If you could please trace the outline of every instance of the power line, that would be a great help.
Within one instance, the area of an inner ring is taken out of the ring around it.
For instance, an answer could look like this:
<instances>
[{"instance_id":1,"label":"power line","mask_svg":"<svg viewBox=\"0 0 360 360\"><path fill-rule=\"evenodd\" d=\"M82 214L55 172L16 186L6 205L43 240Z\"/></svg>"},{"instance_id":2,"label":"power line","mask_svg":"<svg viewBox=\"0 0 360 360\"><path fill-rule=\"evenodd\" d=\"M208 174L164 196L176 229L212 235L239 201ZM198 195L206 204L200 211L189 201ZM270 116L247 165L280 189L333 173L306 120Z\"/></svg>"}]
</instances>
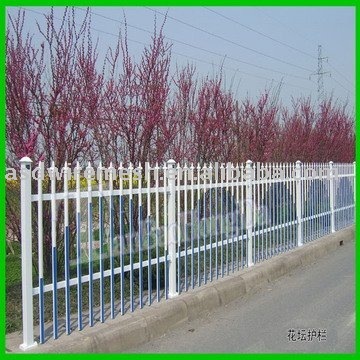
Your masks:
<instances>
[{"instance_id":1,"label":"power line","mask_svg":"<svg viewBox=\"0 0 360 360\"><path fill-rule=\"evenodd\" d=\"M283 75L291 77L298 78L304 80L309 80L308 78L276 70L266 67L258 65L248 62L226 55L226 58L232 61L244 64L264 70L277 73ZM95 12L91 11L91 14L103 18L107 20L113 21L137 30L148 33L152 35L153 33L152 31L133 25L132 25L127 22L126 23L120 20L109 17ZM169 37L165 36L164 38L173 42L181 44L204 52L224 58L224 54L219 53L191 44ZM77 7L76 8L82 11L86 11L84 9Z\"/></svg>"},{"instance_id":2,"label":"power line","mask_svg":"<svg viewBox=\"0 0 360 360\"><path fill-rule=\"evenodd\" d=\"M259 7L256 7L258 11L262 12L265 16L272 20L276 22L285 28L288 29L308 42L312 45L314 45L314 41L312 40L311 40L302 34L295 30L291 27L272 16L271 16L266 12Z\"/></svg>"},{"instance_id":3,"label":"power line","mask_svg":"<svg viewBox=\"0 0 360 360\"><path fill-rule=\"evenodd\" d=\"M339 71L329 62L328 62L330 67L344 79L352 86L354 86L354 83L351 81L346 78L348 77L346 77Z\"/></svg>"},{"instance_id":4,"label":"power line","mask_svg":"<svg viewBox=\"0 0 360 360\"><path fill-rule=\"evenodd\" d=\"M191 56L183 54L178 52L172 51L173 54L186 58L214 66L214 65L220 68L224 68L232 71L242 73L249 76L273 82L276 82L283 85L303 89L308 91L312 91L305 87L274 79L250 73L237 69L223 65L216 65L208 61ZM243 62L243 61L228 57L218 53L195 46L188 44L187 45L218 56L234 60L234 61ZM100 33L118 38L120 34L116 34L102 30L90 26L90 29L99 33ZM30 12L44 16L45 14L35 10L26 8L18 7L18 8L28 12ZM301 79L310 80L306 78L269 69L271 71L276 72L290 76L296 77ZM141 45L146 46L147 44L141 42L130 38L126 38L129 42L136 43ZM117 20L92 12L92 14L97 16L104 17L109 20L111 20L125 24L119 20ZM148 30L135 27L140 30L153 34L152 32ZM266 70L268 69L260 66L252 65ZM54 19L63 20L60 18L54 16ZM172 38L166 38L169 40L174 41ZM86 11L78 7L77 9L84 11ZM127 23L126 26L133 27Z\"/></svg>"},{"instance_id":5,"label":"power line","mask_svg":"<svg viewBox=\"0 0 360 360\"><path fill-rule=\"evenodd\" d=\"M285 82L272 79L258 75L253 74L242 71L241 70L222 65L215 65L220 68L224 68L232 71L242 73L250 76L269 81L292 87L295 87L309 91L311 91L310 89L297 85L292 84ZM173 54L185 57L196 61L201 62L212 65L214 65L214 64L208 61L194 57L175 52L172 52Z\"/></svg>"},{"instance_id":6,"label":"power line","mask_svg":"<svg viewBox=\"0 0 360 360\"><path fill-rule=\"evenodd\" d=\"M169 18L173 20L182 24L209 35L231 44L247 50L257 54L271 59L282 63L308 72L312 72L312 70L289 62L273 56L267 54L252 48L246 46L231 40L219 35L193 25L186 22L178 19L167 14L163 14L163 13L157 10L152 9L148 7L144 7L147 9L151 11L159 14L167 18Z\"/></svg>"},{"instance_id":7,"label":"power line","mask_svg":"<svg viewBox=\"0 0 360 360\"><path fill-rule=\"evenodd\" d=\"M355 94L352 92L354 91L349 90L345 87L338 81L333 77L331 77L332 80L340 86L346 91L349 93Z\"/></svg>"},{"instance_id":8,"label":"power line","mask_svg":"<svg viewBox=\"0 0 360 360\"><path fill-rule=\"evenodd\" d=\"M259 31L236 20L207 7L203 7L207 10L219 16L239 25L240 26L246 29L264 37L284 46L314 59L316 59L316 57L311 54L279 40L274 38L273 37Z\"/></svg>"}]
</instances>

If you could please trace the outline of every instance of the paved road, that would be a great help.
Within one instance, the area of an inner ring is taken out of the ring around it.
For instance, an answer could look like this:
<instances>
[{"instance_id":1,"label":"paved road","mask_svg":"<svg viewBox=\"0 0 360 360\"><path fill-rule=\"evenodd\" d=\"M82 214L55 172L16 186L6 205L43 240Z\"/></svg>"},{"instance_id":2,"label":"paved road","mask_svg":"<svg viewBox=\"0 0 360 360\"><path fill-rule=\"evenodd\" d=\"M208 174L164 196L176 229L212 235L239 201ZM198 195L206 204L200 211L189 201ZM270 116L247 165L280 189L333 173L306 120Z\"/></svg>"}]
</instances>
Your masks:
<instances>
[{"instance_id":1,"label":"paved road","mask_svg":"<svg viewBox=\"0 0 360 360\"><path fill-rule=\"evenodd\" d=\"M221 307L206 318L186 323L161 338L136 348L131 352L152 353L176 352L191 353L199 352L226 353L232 352L241 353L290 352L354 352L355 325L354 300L354 243L348 243L310 266L303 267L272 283L268 283L257 293L243 299L234 301L225 308ZM309 336L308 331L314 330L321 331L320 339ZM288 334L292 328L295 333L295 337L289 341ZM303 334L298 341L298 331Z\"/></svg>"}]
</instances>

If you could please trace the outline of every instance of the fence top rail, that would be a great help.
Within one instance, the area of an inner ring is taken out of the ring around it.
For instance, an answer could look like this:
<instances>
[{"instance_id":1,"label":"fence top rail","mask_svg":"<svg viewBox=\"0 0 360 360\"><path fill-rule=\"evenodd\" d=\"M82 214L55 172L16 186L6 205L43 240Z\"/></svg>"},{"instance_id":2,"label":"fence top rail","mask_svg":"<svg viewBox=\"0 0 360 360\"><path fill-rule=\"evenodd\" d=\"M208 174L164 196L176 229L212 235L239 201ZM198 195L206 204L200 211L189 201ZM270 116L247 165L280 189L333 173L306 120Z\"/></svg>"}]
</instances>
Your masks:
<instances>
[{"instance_id":1,"label":"fence top rail","mask_svg":"<svg viewBox=\"0 0 360 360\"><path fill-rule=\"evenodd\" d=\"M327 163L303 163L299 162L293 163L254 163L249 160L245 164L221 163L200 164L187 166L187 164L181 166L180 163L169 162L161 166L151 166L147 162L143 168L140 163L136 168L131 164L125 168L121 163L117 168L112 164L108 167L104 167L101 163L97 165L93 165L89 162L86 167L81 167L78 162L74 168L67 164L61 167L55 166L54 161L50 167L46 167L43 162L39 162L37 166L31 169L31 176L34 180L41 181L47 181L52 180L59 181L63 180L66 174L69 181L75 182L80 173L80 181L106 180L107 181L111 178L116 181L120 180L127 181L135 181L141 178L146 182L158 179L162 181L166 178L172 180L173 178L182 180L185 176L190 181L191 179L203 181L212 178L221 182L227 182L235 177L242 182L251 176L251 180L261 180L265 177L272 179L280 178L284 179L287 178L303 176L328 176L331 170L336 177L336 174L354 174L354 163L345 164L341 163L337 164L331 162ZM20 173L22 179L25 173Z\"/></svg>"},{"instance_id":2,"label":"fence top rail","mask_svg":"<svg viewBox=\"0 0 360 360\"><path fill-rule=\"evenodd\" d=\"M38 183L38 189L42 187L41 183L45 184L44 193L38 196L33 188L32 201L51 200L50 184L56 183L55 192L55 200L81 198L89 197L89 189L92 188L92 197L107 197L113 195L131 195L161 192L166 190L171 180L175 180L177 190L181 191L203 189L244 186L250 181L253 185L264 184L272 184L280 182L286 183L296 180L327 180L331 178L354 177L354 163L303 163L299 161L295 163L271 163L253 162L249 160L245 163L237 164L229 163L214 163L206 165L194 164L182 166L171 160L161 166L157 164L151 167L147 162L143 168L140 163L136 168L131 163L127 168L122 165L115 167L111 162L109 167L104 167L100 162L96 167L89 162L86 167L82 167L78 164L72 169L69 163L58 169L53 162L51 166L46 168L44 162L39 162L35 168L27 167L26 175ZM27 165L31 164L31 160L26 157ZM21 173L22 180L25 173Z\"/></svg>"}]
</instances>

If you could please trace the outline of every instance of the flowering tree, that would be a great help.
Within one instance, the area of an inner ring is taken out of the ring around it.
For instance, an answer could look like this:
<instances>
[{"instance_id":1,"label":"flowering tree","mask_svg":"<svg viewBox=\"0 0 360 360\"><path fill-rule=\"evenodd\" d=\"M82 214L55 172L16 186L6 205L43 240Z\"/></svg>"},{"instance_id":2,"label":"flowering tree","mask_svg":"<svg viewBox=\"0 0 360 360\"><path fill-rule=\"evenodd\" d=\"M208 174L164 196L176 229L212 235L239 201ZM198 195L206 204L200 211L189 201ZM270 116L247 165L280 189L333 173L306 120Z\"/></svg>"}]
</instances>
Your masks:
<instances>
[{"instance_id":1,"label":"flowering tree","mask_svg":"<svg viewBox=\"0 0 360 360\"><path fill-rule=\"evenodd\" d=\"M353 161L354 155L354 135L353 120L346 110L346 106L335 105L331 99L325 101L319 107L318 111L311 102L311 98L305 99L294 100L292 112L287 109L283 109L282 114L282 120L278 148L280 152L282 161L301 161L326 162L330 161L339 162L349 162Z\"/></svg>"},{"instance_id":2,"label":"flowering tree","mask_svg":"<svg viewBox=\"0 0 360 360\"><path fill-rule=\"evenodd\" d=\"M144 163L150 159L163 160L168 142L164 141L168 131L166 118L170 84L169 80L170 52L170 46L165 42L163 32L163 23L158 34L155 26L151 45L144 48L140 61L136 63L129 54L126 27L125 28L125 36L120 35L115 51L110 49L107 59L110 65L110 73L104 84L104 90L102 94L101 123L95 122L91 124L94 134L94 139L97 145L97 155L105 163L122 161L136 163ZM119 64L122 70L117 77L115 70Z\"/></svg>"},{"instance_id":3,"label":"flowering tree","mask_svg":"<svg viewBox=\"0 0 360 360\"><path fill-rule=\"evenodd\" d=\"M29 156L35 163L40 160L44 161L46 166L50 166L53 160L58 167L66 163L74 164L77 160L81 161L92 151L92 141L88 129L98 118L99 102L103 78L97 71L95 67L97 56L90 34L90 16L88 11L79 29L76 27L74 10L65 9L60 26L55 25L53 10L46 17L46 25L44 29L38 25L38 30L43 38L39 47L35 45L31 36L23 33L24 12L19 12L17 18L9 17L10 23L7 33L6 42L7 49L6 56L6 103L7 119L6 123L8 156L7 165L15 168L19 167L19 159L24 156ZM9 192L7 199L7 229L14 236L20 240L20 225L17 201ZM44 227L44 242L45 252L51 254L51 227ZM57 237L62 237L63 209L62 205L57 208ZM50 204L44 203L44 217L50 215ZM50 256L44 256L45 267L50 268ZM50 182L44 182L44 192L50 192ZM62 189L62 183L57 182L57 190ZM62 263L62 252L59 251L59 263Z\"/></svg>"}]
</instances>

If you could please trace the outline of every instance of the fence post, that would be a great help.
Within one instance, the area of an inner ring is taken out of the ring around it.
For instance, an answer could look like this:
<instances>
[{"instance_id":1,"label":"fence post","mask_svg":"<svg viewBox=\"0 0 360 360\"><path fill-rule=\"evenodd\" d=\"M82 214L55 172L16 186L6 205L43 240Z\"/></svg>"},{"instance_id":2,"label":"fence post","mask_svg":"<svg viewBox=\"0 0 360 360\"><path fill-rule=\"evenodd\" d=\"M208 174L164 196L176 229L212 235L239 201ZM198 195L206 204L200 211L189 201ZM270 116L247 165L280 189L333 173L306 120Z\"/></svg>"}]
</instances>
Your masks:
<instances>
[{"instance_id":1,"label":"fence post","mask_svg":"<svg viewBox=\"0 0 360 360\"><path fill-rule=\"evenodd\" d=\"M356 206L356 163L354 160L353 165L353 188L354 200L353 198L354 206L354 220L356 217L355 218Z\"/></svg>"},{"instance_id":2,"label":"fence post","mask_svg":"<svg viewBox=\"0 0 360 360\"><path fill-rule=\"evenodd\" d=\"M38 345L34 340L33 329L33 296L32 292L33 288L32 277L32 222L31 199L31 167L32 161L29 157L24 157L20 160L21 168L21 250L22 283L22 310L23 332L23 342L20 346L21 350L25 351Z\"/></svg>"},{"instance_id":3,"label":"fence post","mask_svg":"<svg viewBox=\"0 0 360 360\"><path fill-rule=\"evenodd\" d=\"M329 194L330 200L329 198L330 204L330 223L331 233L334 233L335 231L335 222L334 195L334 180L333 167L333 163L331 160L329 163L329 174L330 172L329 187L330 189Z\"/></svg>"},{"instance_id":4,"label":"fence post","mask_svg":"<svg viewBox=\"0 0 360 360\"><path fill-rule=\"evenodd\" d=\"M296 161L296 203L297 225L297 243L298 247L302 246L303 244L302 223L302 209L301 178L302 176L301 171L301 161Z\"/></svg>"},{"instance_id":5,"label":"fence post","mask_svg":"<svg viewBox=\"0 0 360 360\"><path fill-rule=\"evenodd\" d=\"M248 267L252 266L254 265L253 258L253 243L252 239L253 225L253 221L252 217L253 213L252 185L253 172L252 169L252 161L248 160L246 163L246 205L246 227L247 245L246 250L247 248L247 263Z\"/></svg>"},{"instance_id":6,"label":"fence post","mask_svg":"<svg viewBox=\"0 0 360 360\"><path fill-rule=\"evenodd\" d=\"M176 297L178 294L176 290L176 281L177 277L176 268L176 207L176 175L177 171L175 168L176 162L173 160L169 160L167 163L167 167L166 172L164 175L167 179L169 187L168 198L168 230L167 228L168 236L168 243L169 265L169 298Z\"/></svg>"}]
</instances>

